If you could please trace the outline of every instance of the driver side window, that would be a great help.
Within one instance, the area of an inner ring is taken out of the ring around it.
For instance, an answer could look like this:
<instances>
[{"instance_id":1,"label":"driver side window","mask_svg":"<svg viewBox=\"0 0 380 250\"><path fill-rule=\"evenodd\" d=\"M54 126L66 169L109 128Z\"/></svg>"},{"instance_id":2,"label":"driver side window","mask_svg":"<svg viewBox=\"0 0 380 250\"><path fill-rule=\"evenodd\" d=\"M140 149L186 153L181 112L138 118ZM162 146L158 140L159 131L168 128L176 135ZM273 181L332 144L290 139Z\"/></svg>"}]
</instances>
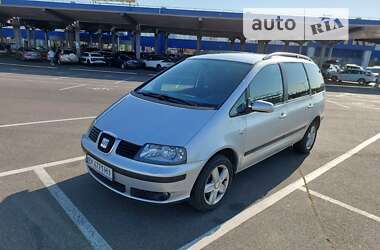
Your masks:
<instances>
[{"instance_id":1,"label":"driver side window","mask_svg":"<svg viewBox=\"0 0 380 250\"><path fill-rule=\"evenodd\" d=\"M281 71L278 64L273 64L265 67L259 72L256 75L250 84L248 90L249 97L251 101L263 100L264 101L270 102L275 105L284 101L284 95L282 77Z\"/></svg>"}]
</instances>

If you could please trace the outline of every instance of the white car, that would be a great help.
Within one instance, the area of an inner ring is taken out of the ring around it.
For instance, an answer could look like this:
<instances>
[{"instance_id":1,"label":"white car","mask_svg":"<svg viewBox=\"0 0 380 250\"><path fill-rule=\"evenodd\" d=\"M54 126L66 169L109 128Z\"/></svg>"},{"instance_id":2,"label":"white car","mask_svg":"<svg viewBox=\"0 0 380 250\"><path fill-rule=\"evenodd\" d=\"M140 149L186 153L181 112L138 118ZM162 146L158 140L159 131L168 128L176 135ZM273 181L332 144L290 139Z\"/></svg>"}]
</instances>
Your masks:
<instances>
[{"instance_id":1,"label":"white car","mask_svg":"<svg viewBox=\"0 0 380 250\"><path fill-rule=\"evenodd\" d=\"M77 63L79 62L79 58L78 57L75 53L74 51L68 50L63 50L61 54L59 56L58 60L58 64L71 63Z\"/></svg>"},{"instance_id":2,"label":"white car","mask_svg":"<svg viewBox=\"0 0 380 250\"><path fill-rule=\"evenodd\" d=\"M95 52L86 52L81 55L80 61L85 64L95 65L105 65L106 63L105 57L100 54Z\"/></svg>"},{"instance_id":3,"label":"white car","mask_svg":"<svg viewBox=\"0 0 380 250\"><path fill-rule=\"evenodd\" d=\"M364 84L377 81L376 80L376 76L372 73L368 71L357 69L348 69L334 73L331 74L331 79L336 82L337 81L344 81L357 82L360 84Z\"/></svg>"},{"instance_id":4,"label":"white car","mask_svg":"<svg viewBox=\"0 0 380 250\"><path fill-rule=\"evenodd\" d=\"M366 70L371 72L377 77L379 77L380 73L380 66L375 66L371 67L367 67Z\"/></svg>"},{"instance_id":5,"label":"white car","mask_svg":"<svg viewBox=\"0 0 380 250\"><path fill-rule=\"evenodd\" d=\"M146 59L143 60L145 67L149 68L153 68L159 70L170 67L175 64L172 60L171 62L171 60L156 56L151 56Z\"/></svg>"}]
</instances>

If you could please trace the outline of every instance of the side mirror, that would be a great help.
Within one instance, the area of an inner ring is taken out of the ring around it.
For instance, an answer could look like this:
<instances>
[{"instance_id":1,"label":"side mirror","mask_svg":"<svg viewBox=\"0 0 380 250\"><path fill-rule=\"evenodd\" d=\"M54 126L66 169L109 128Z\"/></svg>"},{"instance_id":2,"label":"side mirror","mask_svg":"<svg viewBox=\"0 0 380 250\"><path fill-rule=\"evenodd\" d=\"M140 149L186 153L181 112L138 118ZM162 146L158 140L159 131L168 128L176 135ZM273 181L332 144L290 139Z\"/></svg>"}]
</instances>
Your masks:
<instances>
[{"instance_id":1,"label":"side mirror","mask_svg":"<svg viewBox=\"0 0 380 250\"><path fill-rule=\"evenodd\" d=\"M256 101L250 101L249 104L249 108L253 111L259 112L270 113L274 111L274 105L271 103L266 101L258 100Z\"/></svg>"}]
</instances>

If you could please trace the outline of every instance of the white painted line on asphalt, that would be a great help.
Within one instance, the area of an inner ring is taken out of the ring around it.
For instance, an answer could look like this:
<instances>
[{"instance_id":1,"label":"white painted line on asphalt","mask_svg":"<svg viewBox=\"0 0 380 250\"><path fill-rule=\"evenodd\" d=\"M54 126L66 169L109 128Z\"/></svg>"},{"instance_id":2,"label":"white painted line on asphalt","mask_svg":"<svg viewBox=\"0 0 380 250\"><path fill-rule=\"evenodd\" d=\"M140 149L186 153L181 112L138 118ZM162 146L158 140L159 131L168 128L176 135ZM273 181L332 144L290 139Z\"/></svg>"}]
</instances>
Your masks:
<instances>
[{"instance_id":1,"label":"white painted line on asphalt","mask_svg":"<svg viewBox=\"0 0 380 250\"><path fill-rule=\"evenodd\" d=\"M69 90L70 89L82 87L87 86L87 84L80 84L72 86L59 89L59 91Z\"/></svg>"},{"instance_id":2,"label":"white painted line on asphalt","mask_svg":"<svg viewBox=\"0 0 380 250\"><path fill-rule=\"evenodd\" d=\"M46 168L55 166L62 165L70 163L76 162L84 160L85 157L83 156L78 156L80 157L76 157L63 160L46 163L32 166L28 167L20 168L22 169L11 170L3 172L0 173L0 177L3 177L13 175L30 171L40 168Z\"/></svg>"},{"instance_id":3,"label":"white painted line on asphalt","mask_svg":"<svg viewBox=\"0 0 380 250\"><path fill-rule=\"evenodd\" d=\"M72 221L78 228L91 245L95 250L110 250L112 249L103 237L99 234L95 228L82 213L73 203L59 187L50 175L42 168L35 168L34 171L47 189L50 193L63 209Z\"/></svg>"},{"instance_id":4,"label":"white painted line on asphalt","mask_svg":"<svg viewBox=\"0 0 380 250\"><path fill-rule=\"evenodd\" d=\"M369 213L360 209L353 207L347 204L317 192L309 189L309 193L312 195L329 202L344 208L373 220L380 222L380 217L377 216ZM307 192L306 188L302 187L298 188L302 191Z\"/></svg>"},{"instance_id":5,"label":"white painted line on asphalt","mask_svg":"<svg viewBox=\"0 0 380 250\"><path fill-rule=\"evenodd\" d=\"M332 100L327 100L325 101L336 105L341 107L345 109L349 109L350 107L347 106L339 103L340 102L330 101Z\"/></svg>"},{"instance_id":6,"label":"white painted line on asphalt","mask_svg":"<svg viewBox=\"0 0 380 250\"><path fill-rule=\"evenodd\" d=\"M87 116L89 117L84 117L68 118L62 119L50 120L38 121L21 123L7 124L0 125L0 128L12 127L23 126L40 124L53 123L60 122L73 121L82 120L93 119L97 117L95 116Z\"/></svg>"},{"instance_id":7,"label":"white painted line on asphalt","mask_svg":"<svg viewBox=\"0 0 380 250\"><path fill-rule=\"evenodd\" d=\"M21 64L5 63L0 63L0 65L13 66L25 67L36 68L52 69L57 69L57 67L47 66L30 65Z\"/></svg>"},{"instance_id":8,"label":"white painted line on asphalt","mask_svg":"<svg viewBox=\"0 0 380 250\"><path fill-rule=\"evenodd\" d=\"M77 71L83 71L92 72L109 73L124 74L133 75L137 75L137 73L135 72L126 72L114 71L102 70L86 69L74 68L70 68L70 70Z\"/></svg>"},{"instance_id":9,"label":"white painted line on asphalt","mask_svg":"<svg viewBox=\"0 0 380 250\"><path fill-rule=\"evenodd\" d=\"M148 76L155 76L157 74L148 74Z\"/></svg>"},{"instance_id":10,"label":"white painted line on asphalt","mask_svg":"<svg viewBox=\"0 0 380 250\"><path fill-rule=\"evenodd\" d=\"M301 187L305 185L303 178L301 178L296 181L258 202L252 205L233 217L222 224L217 226L199 237L180 248L181 249L201 249L213 242L253 217L276 203ZM342 162L348 159L366 147L380 139L380 132L378 134L368 139L357 146L317 169L305 176L306 184L332 169Z\"/></svg>"}]
</instances>

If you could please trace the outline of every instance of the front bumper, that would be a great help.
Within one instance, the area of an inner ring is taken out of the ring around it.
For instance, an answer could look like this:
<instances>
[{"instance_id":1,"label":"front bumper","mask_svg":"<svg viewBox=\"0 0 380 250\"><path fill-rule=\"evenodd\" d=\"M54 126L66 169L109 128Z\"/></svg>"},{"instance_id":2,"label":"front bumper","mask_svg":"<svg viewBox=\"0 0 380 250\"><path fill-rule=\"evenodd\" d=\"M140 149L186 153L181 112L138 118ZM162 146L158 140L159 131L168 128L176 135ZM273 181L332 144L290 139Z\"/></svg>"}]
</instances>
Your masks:
<instances>
[{"instance_id":1,"label":"front bumper","mask_svg":"<svg viewBox=\"0 0 380 250\"><path fill-rule=\"evenodd\" d=\"M112 181L105 178L88 167L90 175L100 183L115 192L127 197L138 200L153 203L171 203L189 198L193 186L205 162L202 161L174 166L164 166L145 163L126 158L115 153L115 150L120 140L116 139L113 148L110 153L104 153L97 149L97 144L91 141L87 135L83 135L81 142L84 152L96 160L113 169L114 177Z\"/></svg>"}]
</instances>

